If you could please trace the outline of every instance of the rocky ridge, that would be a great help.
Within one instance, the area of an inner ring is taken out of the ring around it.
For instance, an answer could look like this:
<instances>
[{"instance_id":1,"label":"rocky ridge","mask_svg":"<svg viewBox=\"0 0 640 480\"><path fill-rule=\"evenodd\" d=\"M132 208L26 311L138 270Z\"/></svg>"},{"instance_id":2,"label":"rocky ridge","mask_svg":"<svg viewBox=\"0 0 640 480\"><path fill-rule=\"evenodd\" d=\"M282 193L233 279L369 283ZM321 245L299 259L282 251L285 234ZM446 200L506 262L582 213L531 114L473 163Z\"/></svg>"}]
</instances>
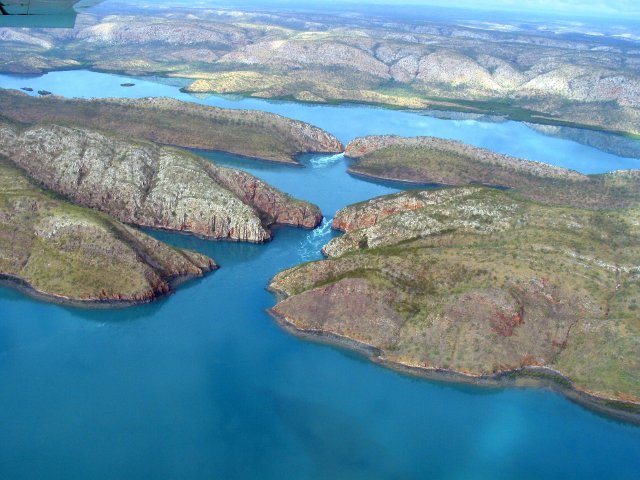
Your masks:
<instances>
[{"instance_id":1,"label":"rocky ridge","mask_svg":"<svg viewBox=\"0 0 640 480\"><path fill-rule=\"evenodd\" d=\"M338 211L332 222L332 228L350 233L333 239L321 249L326 256L335 257L351 251L369 248L377 248L424 237L443 234L449 231L477 233L481 232L488 233L505 230L511 227L510 223L521 209L517 202L510 201L509 197L497 196L481 187L462 187L453 189L440 189L404 192L363 202Z\"/></svg>"},{"instance_id":2,"label":"rocky ridge","mask_svg":"<svg viewBox=\"0 0 640 480\"><path fill-rule=\"evenodd\" d=\"M461 186L472 184L482 184L512 189L525 198L552 204L599 208L610 208L631 206L640 203L640 170L621 171L595 175L585 175L575 171L539 162L525 160L500 154L456 141L429 137L370 136L353 140L346 148L346 155L358 161L348 167L350 172L371 177L422 184L435 184Z\"/></svg>"},{"instance_id":3,"label":"rocky ridge","mask_svg":"<svg viewBox=\"0 0 640 480\"><path fill-rule=\"evenodd\" d=\"M520 159L506 155L497 153L487 149L480 148L458 141L432 137L405 137L390 135L359 137L351 141L346 148L345 154L351 158L360 159L378 151L394 147L400 147L404 149L423 150L427 156L429 152L440 153L451 153L463 157L481 160L486 174L482 181L477 178L469 179L480 183L490 183L489 179L496 175L500 177L508 170L512 170L532 176L569 180L586 180L586 176L575 171L540 162ZM446 176L432 179L433 183L452 184L459 181L459 179L451 179ZM515 187L515 184L506 184L499 179L494 183L509 187Z\"/></svg>"},{"instance_id":4,"label":"rocky ridge","mask_svg":"<svg viewBox=\"0 0 640 480\"><path fill-rule=\"evenodd\" d=\"M329 258L285 270L272 279L271 289L279 294L279 302L270 312L290 330L366 351L375 361L423 375L454 372L459 380L485 381L530 376L559 380L568 393L608 413L624 412L637 421L640 412L639 365L640 333L637 311L640 300L640 251L639 208L603 211L543 205L507 192L481 187L461 187L432 190L404 192L349 206L337 213L334 225L348 232L323 248Z\"/></svg>"},{"instance_id":5,"label":"rocky ridge","mask_svg":"<svg viewBox=\"0 0 640 480\"><path fill-rule=\"evenodd\" d=\"M171 292L176 282L184 279L198 277L216 268L214 261L196 252L174 248L96 211L76 206L37 186L22 172L4 157L0 157L0 281L16 286L34 295L62 303L124 305L147 302Z\"/></svg>"},{"instance_id":6,"label":"rocky ridge","mask_svg":"<svg viewBox=\"0 0 640 480\"><path fill-rule=\"evenodd\" d=\"M304 153L341 153L344 147L334 136L314 126L267 112L217 108L165 98L119 99L68 99L52 96L36 98L17 91L0 90L1 114L16 121L30 124L42 122L67 123L117 132L136 138L145 139L158 143L203 150L218 150L278 162L297 164L296 155Z\"/></svg>"},{"instance_id":7,"label":"rocky ridge","mask_svg":"<svg viewBox=\"0 0 640 480\"><path fill-rule=\"evenodd\" d=\"M123 222L142 226L186 232L208 238L260 242L270 239L269 226L275 223L312 228L318 225L322 217L317 207L290 197L247 173L221 167L189 153L148 143L127 140L122 137L84 128L53 125L38 125L27 127L5 122L0 124L0 152L42 184L81 205L98 209Z\"/></svg>"}]
</instances>

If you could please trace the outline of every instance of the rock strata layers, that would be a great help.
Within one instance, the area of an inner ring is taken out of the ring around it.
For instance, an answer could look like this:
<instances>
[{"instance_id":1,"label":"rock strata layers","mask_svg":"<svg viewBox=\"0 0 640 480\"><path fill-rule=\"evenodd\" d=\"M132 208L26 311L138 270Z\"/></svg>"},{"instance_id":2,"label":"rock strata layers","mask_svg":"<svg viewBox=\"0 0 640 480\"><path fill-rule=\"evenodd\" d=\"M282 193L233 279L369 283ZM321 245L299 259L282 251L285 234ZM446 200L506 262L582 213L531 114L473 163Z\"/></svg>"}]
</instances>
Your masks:
<instances>
[{"instance_id":1,"label":"rock strata layers","mask_svg":"<svg viewBox=\"0 0 640 480\"><path fill-rule=\"evenodd\" d=\"M63 195L79 205L98 209L125 223L184 232L208 238L260 242L270 239L269 226L276 223L312 228L318 225L322 217L317 207L290 197L249 174L221 167L189 153L148 143L130 141L118 136L84 128L53 125L39 125L24 127L6 122L0 125L0 152L46 187Z\"/></svg>"},{"instance_id":2,"label":"rock strata layers","mask_svg":"<svg viewBox=\"0 0 640 480\"><path fill-rule=\"evenodd\" d=\"M217 267L213 260L196 252L174 248L96 211L74 205L35 185L28 177L5 158L0 157L0 280L27 290L31 293L54 301L77 304L90 303L102 303L115 305L147 302L172 291L174 284L177 280L201 276Z\"/></svg>"},{"instance_id":3,"label":"rock strata layers","mask_svg":"<svg viewBox=\"0 0 640 480\"><path fill-rule=\"evenodd\" d=\"M297 266L280 273L272 280L271 289L279 294L279 302L270 312L290 329L351 346L365 346L376 360L428 376L440 371L457 373L460 379L490 380L512 375L553 378L597 403L602 410L621 407L640 416L640 326L637 313L640 306L640 209L600 210L546 205L524 199L521 195L480 186L470 186L398 193L349 206L337 213L333 225L347 233L330 241L323 249L328 259Z\"/></svg>"}]
</instances>

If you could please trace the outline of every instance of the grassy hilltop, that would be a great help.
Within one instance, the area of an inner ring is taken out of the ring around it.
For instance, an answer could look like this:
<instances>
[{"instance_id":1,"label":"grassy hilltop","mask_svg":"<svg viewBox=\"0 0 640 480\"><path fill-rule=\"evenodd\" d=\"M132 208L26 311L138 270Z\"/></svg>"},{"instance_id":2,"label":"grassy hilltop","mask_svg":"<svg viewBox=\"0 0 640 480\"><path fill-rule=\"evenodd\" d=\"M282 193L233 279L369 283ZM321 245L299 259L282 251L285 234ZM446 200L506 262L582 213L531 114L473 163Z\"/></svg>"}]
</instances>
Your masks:
<instances>
[{"instance_id":1,"label":"grassy hilltop","mask_svg":"<svg viewBox=\"0 0 640 480\"><path fill-rule=\"evenodd\" d=\"M96 211L74 205L35 185L27 176L4 157L0 157L0 278L49 299L74 303L101 303L120 304L146 302L171 291L173 282L183 278L198 277L216 267L212 260L198 253L171 247Z\"/></svg>"},{"instance_id":2,"label":"grassy hilltop","mask_svg":"<svg viewBox=\"0 0 640 480\"><path fill-rule=\"evenodd\" d=\"M319 334L373 347L372 355L389 364L414 368L420 372L453 371L475 378L486 378L527 367L545 367L565 375L567 384L598 398L623 402L640 413L640 314L640 208L607 211L542 205L518 195L485 187L460 187L408 192L373 199L339 211L333 225L348 232L323 247L329 258L289 269L274 277L270 287L280 294L280 301L273 309L273 314L298 332Z\"/></svg>"}]
</instances>

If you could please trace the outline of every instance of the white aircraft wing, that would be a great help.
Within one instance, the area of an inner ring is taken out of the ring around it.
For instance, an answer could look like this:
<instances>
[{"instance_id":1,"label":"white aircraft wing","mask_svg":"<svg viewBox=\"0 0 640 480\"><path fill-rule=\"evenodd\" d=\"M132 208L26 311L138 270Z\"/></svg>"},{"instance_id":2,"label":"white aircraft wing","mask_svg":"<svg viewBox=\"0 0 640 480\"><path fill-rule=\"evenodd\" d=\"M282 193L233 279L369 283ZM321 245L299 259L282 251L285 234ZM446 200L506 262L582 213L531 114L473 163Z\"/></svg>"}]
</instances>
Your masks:
<instances>
[{"instance_id":1,"label":"white aircraft wing","mask_svg":"<svg viewBox=\"0 0 640 480\"><path fill-rule=\"evenodd\" d=\"M9 27L73 28L77 11L95 5L102 0L0 0L0 27L11 26Z\"/></svg>"}]
</instances>

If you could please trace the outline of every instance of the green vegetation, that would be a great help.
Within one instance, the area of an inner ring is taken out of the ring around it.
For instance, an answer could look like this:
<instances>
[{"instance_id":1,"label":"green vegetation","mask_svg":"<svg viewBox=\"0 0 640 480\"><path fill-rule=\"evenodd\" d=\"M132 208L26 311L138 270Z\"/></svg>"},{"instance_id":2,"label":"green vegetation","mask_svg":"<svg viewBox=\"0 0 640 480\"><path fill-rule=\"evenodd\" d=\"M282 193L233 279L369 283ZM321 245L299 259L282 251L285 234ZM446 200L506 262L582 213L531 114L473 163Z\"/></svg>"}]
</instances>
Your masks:
<instances>
[{"instance_id":1,"label":"green vegetation","mask_svg":"<svg viewBox=\"0 0 640 480\"><path fill-rule=\"evenodd\" d=\"M451 185L481 184L511 188L526 198L552 204L601 208L626 207L640 203L640 171L622 171L596 175L582 175L576 172L537 162L527 161L495 153L458 142L427 137L406 138L389 136L358 138L347 146L347 154L358 160L348 169L353 173L386 179L398 180L416 183L433 183Z\"/></svg>"},{"instance_id":2,"label":"green vegetation","mask_svg":"<svg viewBox=\"0 0 640 480\"><path fill-rule=\"evenodd\" d=\"M211 260L200 254L171 247L93 210L76 206L35 185L19 170L0 156L0 276L20 285L26 284L35 292L60 301L83 302L137 302L148 301L171 290L172 279L201 276L215 266Z\"/></svg>"},{"instance_id":3,"label":"green vegetation","mask_svg":"<svg viewBox=\"0 0 640 480\"><path fill-rule=\"evenodd\" d=\"M330 258L286 270L274 278L271 287L284 296L273 310L275 315L302 331L329 332L381 349L384 361L424 369L447 369L473 376L493 375L529 366L544 366L561 372L575 388L603 398L630 403L640 403L640 321L636 308L640 301L640 211L638 207L608 211L546 205L525 199L519 194L484 187L468 187L406 192L375 199L342 209L333 221L348 233L331 241L324 249Z\"/></svg>"},{"instance_id":4,"label":"green vegetation","mask_svg":"<svg viewBox=\"0 0 640 480\"><path fill-rule=\"evenodd\" d=\"M343 149L339 141L329 134L310 125L265 112L214 108L167 99L141 99L125 100L113 99L91 100L67 100L57 97L35 98L14 91L0 90L0 102L2 106L2 116L29 124L44 122L63 124L81 125L124 134L130 137L150 140L158 143L198 149L218 150L268 160L296 164L295 156L300 153L313 152L339 153Z\"/></svg>"}]
</instances>

